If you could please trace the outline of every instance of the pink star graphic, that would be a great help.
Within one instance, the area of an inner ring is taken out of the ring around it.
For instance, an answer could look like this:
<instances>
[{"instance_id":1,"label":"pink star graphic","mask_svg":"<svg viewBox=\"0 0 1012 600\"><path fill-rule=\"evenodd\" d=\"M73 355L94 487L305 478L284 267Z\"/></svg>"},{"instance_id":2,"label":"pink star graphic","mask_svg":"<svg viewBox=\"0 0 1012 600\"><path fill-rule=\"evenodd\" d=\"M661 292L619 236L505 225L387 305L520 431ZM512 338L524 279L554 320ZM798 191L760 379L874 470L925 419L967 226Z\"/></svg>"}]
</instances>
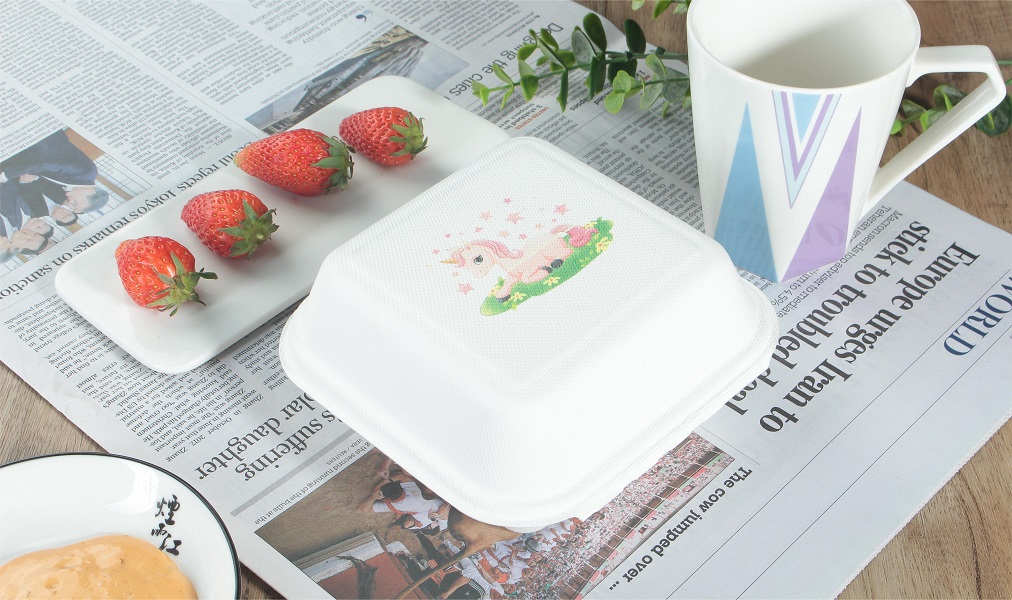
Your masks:
<instances>
[{"instance_id":1,"label":"pink star graphic","mask_svg":"<svg viewBox=\"0 0 1012 600\"><path fill-rule=\"evenodd\" d=\"M438 249L434 249L433 252L434 256L435 255L440 253L440 250Z\"/></svg>"},{"instance_id":2,"label":"pink star graphic","mask_svg":"<svg viewBox=\"0 0 1012 600\"><path fill-rule=\"evenodd\" d=\"M508 204L511 203L511 198L508 198L508 197L504 199L504 203Z\"/></svg>"},{"instance_id":3,"label":"pink star graphic","mask_svg":"<svg viewBox=\"0 0 1012 600\"><path fill-rule=\"evenodd\" d=\"M519 212L515 212L506 217L506 220L511 222L516 225L520 220L524 219Z\"/></svg>"},{"instance_id":4,"label":"pink star graphic","mask_svg":"<svg viewBox=\"0 0 1012 600\"><path fill-rule=\"evenodd\" d=\"M487 220L491 219L492 216L490 212L486 211L486 212L481 213L480 218L487 221Z\"/></svg>"},{"instance_id":5,"label":"pink star graphic","mask_svg":"<svg viewBox=\"0 0 1012 600\"><path fill-rule=\"evenodd\" d=\"M555 212L561 214L559 215L564 215L568 210L568 209L565 204L561 204L563 205L557 205L554 211Z\"/></svg>"},{"instance_id":6,"label":"pink star graphic","mask_svg":"<svg viewBox=\"0 0 1012 600\"><path fill-rule=\"evenodd\" d=\"M444 236L446 238L450 238L451 236L451 234L449 233L445 233Z\"/></svg>"},{"instance_id":7,"label":"pink star graphic","mask_svg":"<svg viewBox=\"0 0 1012 600\"><path fill-rule=\"evenodd\" d=\"M475 233L478 233L482 231L483 229L483 227L476 227L475 229Z\"/></svg>"},{"instance_id":8,"label":"pink star graphic","mask_svg":"<svg viewBox=\"0 0 1012 600\"><path fill-rule=\"evenodd\" d=\"M520 234L519 237L521 239L527 239L527 235L525 234Z\"/></svg>"},{"instance_id":9,"label":"pink star graphic","mask_svg":"<svg viewBox=\"0 0 1012 600\"><path fill-rule=\"evenodd\" d=\"M473 290L473 287L468 283L464 283L462 284L458 284L458 291L461 293L466 295L469 292Z\"/></svg>"},{"instance_id":10,"label":"pink star graphic","mask_svg":"<svg viewBox=\"0 0 1012 600\"><path fill-rule=\"evenodd\" d=\"M452 276L455 277L459 276L459 272L457 271L456 271L452 273Z\"/></svg>"}]
</instances>

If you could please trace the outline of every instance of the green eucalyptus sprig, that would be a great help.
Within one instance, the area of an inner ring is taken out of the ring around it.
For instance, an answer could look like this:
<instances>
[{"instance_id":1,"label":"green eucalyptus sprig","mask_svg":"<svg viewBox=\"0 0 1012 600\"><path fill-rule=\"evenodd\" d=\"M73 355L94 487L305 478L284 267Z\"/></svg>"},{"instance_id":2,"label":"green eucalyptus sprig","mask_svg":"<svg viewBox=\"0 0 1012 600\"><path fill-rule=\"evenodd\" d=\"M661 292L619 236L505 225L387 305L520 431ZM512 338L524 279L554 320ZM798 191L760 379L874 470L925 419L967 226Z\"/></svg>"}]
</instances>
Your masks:
<instances>
[{"instance_id":1,"label":"green eucalyptus sprig","mask_svg":"<svg viewBox=\"0 0 1012 600\"><path fill-rule=\"evenodd\" d=\"M571 36L571 49L562 49L549 30L529 31L529 41L517 51L519 81L515 81L495 62L491 68L503 85L489 87L477 81L472 82L472 92L487 106L493 94L502 93L501 108L505 106L518 86L527 102L532 99L545 79L558 77L560 85L556 100L564 112L569 100L571 72L582 71L588 73L584 83L591 98L604 91L606 82L612 87L604 100L604 108L611 113L619 112L627 99L641 94L639 106L646 111L662 100L661 116L666 116L671 107L686 108L691 105L691 93L687 74L664 65L664 60L687 60L687 55L671 53L660 47L646 53L646 39L641 27L634 19L627 19L623 25L627 51L606 50L607 41L603 23L595 13L588 13L583 20L583 27L575 26ZM967 95L951 85L940 85L935 89L932 100L935 105L928 109L908 99L903 100L900 111L903 116L896 118L890 134L901 136L905 128L915 123L925 130ZM990 136L997 136L1008 132L1012 123L1012 98L1008 94L1002 102L976 124L976 128ZM670 9L676 14L686 14L691 0L656 0L651 17L656 18ZM644 61L651 74L648 79L638 73L639 60ZM634 10L642 8L647 0L632 0L631 5ZM528 61L536 52L540 54L532 67ZM1012 60L1002 59L997 62L1003 66L1012 65ZM536 67L548 66L540 74Z\"/></svg>"},{"instance_id":2,"label":"green eucalyptus sprig","mask_svg":"<svg viewBox=\"0 0 1012 600\"><path fill-rule=\"evenodd\" d=\"M556 98L563 112L568 104L571 73L582 71L587 73L584 84L591 98L604 91L606 82L612 86L604 101L605 109L613 114L620 111L626 99L642 93L639 104L644 111L662 100L662 115L666 115L670 107L687 107L690 103L688 75L664 65L664 60L685 60L686 55L670 53L661 48L647 53L645 35L637 22L631 19L626 20L624 30L628 51L607 51L607 40L602 21L595 13L588 13L583 20L583 27L575 26L571 36L571 50L561 48L551 32L545 29L529 31L530 43L524 44L517 53L519 81L515 81L497 63L492 65L493 73L504 83L491 88L477 81L472 82L473 93L486 106L494 93L502 92L501 107L505 106L518 86L526 101L531 100L541 86L542 79L559 77L559 91ZM638 74L639 60L644 61L651 74L649 79ZM528 61L536 52L540 53L532 67ZM547 71L539 73L536 68L547 64Z\"/></svg>"}]
</instances>

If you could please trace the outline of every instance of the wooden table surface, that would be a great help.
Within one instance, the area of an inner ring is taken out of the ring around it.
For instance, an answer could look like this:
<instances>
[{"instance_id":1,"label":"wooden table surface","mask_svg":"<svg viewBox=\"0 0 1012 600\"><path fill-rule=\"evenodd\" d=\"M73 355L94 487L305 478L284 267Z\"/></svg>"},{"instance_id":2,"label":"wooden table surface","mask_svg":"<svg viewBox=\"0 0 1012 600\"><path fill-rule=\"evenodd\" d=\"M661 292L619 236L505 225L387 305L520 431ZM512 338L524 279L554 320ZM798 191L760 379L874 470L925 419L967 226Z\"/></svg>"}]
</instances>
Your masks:
<instances>
[{"instance_id":1,"label":"wooden table surface","mask_svg":"<svg viewBox=\"0 0 1012 600\"><path fill-rule=\"evenodd\" d=\"M841 598L1012 598L1012 422L1006 424L869 564L842 593ZM970 130L909 176L907 180L985 221L1012 233L1012 210L1008 207L1012 148L1012 133L994 139ZM101 451L100 447L6 367L0 364L0 463L56 452L77 451ZM989 46L998 58L1012 58L1012 2L913 1L922 24L922 46L981 44ZM653 22L646 7L634 14L625 0L580 1L620 25L630 15L641 23L651 43L684 53L684 17L669 14ZM951 83L965 90L979 82L979 75L932 75L922 79L910 89L910 97L929 103L931 92L939 83ZM243 598L275 598L279 595L245 567L243 571ZM890 141L886 156L891 156L912 136ZM1004 77L1012 77L1012 69L1004 68Z\"/></svg>"}]
</instances>

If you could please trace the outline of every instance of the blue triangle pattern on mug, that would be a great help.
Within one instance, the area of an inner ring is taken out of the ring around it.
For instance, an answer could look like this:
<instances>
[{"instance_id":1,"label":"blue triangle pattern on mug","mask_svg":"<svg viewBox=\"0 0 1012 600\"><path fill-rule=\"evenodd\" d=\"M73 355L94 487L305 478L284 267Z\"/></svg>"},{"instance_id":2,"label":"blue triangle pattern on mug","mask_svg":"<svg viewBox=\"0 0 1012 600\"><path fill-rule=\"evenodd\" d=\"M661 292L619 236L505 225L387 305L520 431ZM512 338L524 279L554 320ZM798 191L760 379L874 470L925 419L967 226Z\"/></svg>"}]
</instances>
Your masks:
<instances>
[{"instance_id":1,"label":"blue triangle pattern on mug","mask_svg":"<svg viewBox=\"0 0 1012 600\"><path fill-rule=\"evenodd\" d=\"M715 240L723 246L736 266L776 282L776 271L768 229L749 110L746 104L714 236Z\"/></svg>"},{"instance_id":2,"label":"blue triangle pattern on mug","mask_svg":"<svg viewBox=\"0 0 1012 600\"><path fill-rule=\"evenodd\" d=\"M840 97L838 94L823 95L774 91L773 98L790 207L793 207L827 130Z\"/></svg>"},{"instance_id":3,"label":"blue triangle pattern on mug","mask_svg":"<svg viewBox=\"0 0 1012 600\"><path fill-rule=\"evenodd\" d=\"M791 93L794 106L794 113L797 126L798 136L804 137L807 131L819 102L823 96L817 94L799 93Z\"/></svg>"}]
</instances>

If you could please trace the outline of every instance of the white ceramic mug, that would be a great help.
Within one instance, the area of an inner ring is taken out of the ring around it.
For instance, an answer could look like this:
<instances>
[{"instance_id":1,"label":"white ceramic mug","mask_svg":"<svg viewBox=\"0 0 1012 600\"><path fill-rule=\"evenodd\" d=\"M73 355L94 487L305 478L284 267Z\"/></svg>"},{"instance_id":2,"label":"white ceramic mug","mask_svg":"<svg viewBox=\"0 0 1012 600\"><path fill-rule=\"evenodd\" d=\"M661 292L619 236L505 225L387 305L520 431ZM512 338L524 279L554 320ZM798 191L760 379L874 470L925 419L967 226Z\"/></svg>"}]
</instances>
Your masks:
<instances>
[{"instance_id":1,"label":"white ceramic mug","mask_svg":"<svg viewBox=\"0 0 1012 600\"><path fill-rule=\"evenodd\" d=\"M902 0L695 0L688 11L688 54L699 181L706 232L724 246L737 266L778 282L836 261L844 255L852 231L869 208L909 173L1001 102L1006 90L993 54L984 46L920 47L920 27L913 9ZM981 72L988 79L880 169L879 165L904 89L921 75L933 72Z\"/></svg>"}]
</instances>

